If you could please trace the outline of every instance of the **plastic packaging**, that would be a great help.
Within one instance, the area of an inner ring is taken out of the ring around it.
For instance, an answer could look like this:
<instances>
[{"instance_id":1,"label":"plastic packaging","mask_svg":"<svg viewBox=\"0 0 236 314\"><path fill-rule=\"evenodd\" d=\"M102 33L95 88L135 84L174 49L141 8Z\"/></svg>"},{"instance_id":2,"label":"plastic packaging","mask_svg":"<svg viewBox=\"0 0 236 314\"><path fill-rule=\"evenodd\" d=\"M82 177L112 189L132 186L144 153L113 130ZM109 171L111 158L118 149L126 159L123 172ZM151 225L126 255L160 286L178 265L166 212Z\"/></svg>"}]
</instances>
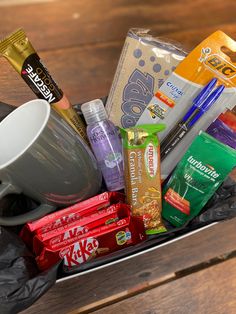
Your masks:
<instances>
[{"instance_id":1,"label":"plastic packaging","mask_svg":"<svg viewBox=\"0 0 236 314\"><path fill-rule=\"evenodd\" d=\"M161 132L165 127L164 125L143 125L126 129L121 129L121 133L123 140L124 163L125 171L125 186L127 201L127 203L131 205L132 214L135 216L141 217L145 226L146 234L151 234L160 233L166 231L161 219L161 189L160 166L160 144L157 136L157 132Z\"/></svg>"},{"instance_id":2,"label":"plastic packaging","mask_svg":"<svg viewBox=\"0 0 236 314\"><path fill-rule=\"evenodd\" d=\"M90 215L92 213L96 213L100 210L114 204L125 201L125 195L117 192L105 192L100 194L81 202L50 214L49 214L42 218L26 224L21 231L20 235L23 240L28 246L32 248L32 242L34 235L38 235L41 239L46 234L51 237L59 232L74 226L77 221L83 217Z\"/></svg>"},{"instance_id":3,"label":"plastic packaging","mask_svg":"<svg viewBox=\"0 0 236 314\"><path fill-rule=\"evenodd\" d=\"M236 84L236 64L231 59L228 51L236 51L236 42L221 31L217 31L203 41L192 51L188 55L177 67L174 71L163 84L160 89L156 91L154 96L138 121L138 124L149 123L165 123L167 127L165 131L160 134L160 138L161 144L171 130L193 105L193 101L201 91L213 78L217 79L216 89L220 84L226 87L216 102L211 107L194 125L184 138L163 161L161 165L161 169L162 179L165 179L175 167L186 151L193 140L201 130L205 131L212 122L223 112L234 107L236 103L236 94L235 90ZM152 114L156 111L156 115Z\"/></svg>"},{"instance_id":4,"label":"plastic packaging","mask_svg":"<svg viewBox=\"0 0 236 314\"><path fill-rule=\"evenodd\" d=\"M122 211L123 218L113 223L95 228L81 236L82 235L76 235L54 245L53 249L45 244L45 245L40 255L36 258L38 266L42 271L47 269L62 259L65 268L79 267L82 264L90 260L113 252L126 247L139 243L145 239L144 227L142 221L136 218L130 216L130 207L124 204L117 204L118 208L118 216L120 216L120 211Z\"/></svg>"},{"instance_id":5,"label":"plastic packaging","mask_svg":"<svg viewBox=\"0 0 236 314\"><path fill-rule=\"evenodd\" d=\"M177 227L181 226L187 221L198 215L198 214L210 198L219 187L236 164L236 151L220 142L204 132L200 132L193 142L176 168L163 191L163 209L162 213L163 217Z\"/></svg>"},{"instance_id":6,"label":"plastic packaging","mask_svg":"<svg viewBox=\"0 0 236 314\"><path fill-rule=\"evenodd\" d=\"M236 113L235 115L234 111L228 111L230 110L226 111L223 115L222 113L219 117L219 119L222 121L235 132L236 132Z\"/></svg>"},{"instance_id":7,"label":"plastic packaging","mask_svg":"<svg viewBox=\"0 0 236 314\"><path fill-rule=\"evenodd\" d=\"M87 140L85 131L85 127L81 119L71 105L68 99L53 79L46 68L42 63L39 57L25 33L21 28L0 41L0 54L6 58L17 72L19 73L26 83L38 97L47 100L52 106L75 130L86 142Z\"/></svg>"},{"instance_id":8,"label":"plastic packaging","mask_svg":"<svg viewBox=\"0 0 236 314\"><path fill-rule=\"evenodd\" d=\"M9 314L18 313L29 307L31 305L54 285L57 277L57 272L58 264L46 272L40 273L35 262L35 258L29 251L19 237L15 234L0 226L0 306L0 310L1 314Z\"/></svg>"},{"instance_id":9,"label":"plastic packaging","mask_svg":"<svg viewBox=\"0 0 236 314\"><path fill-rule=\"evenodd\" d=\"M113 191L120 190L124 188L124 177L123 164L122 147L121 140L119 136L118 131L114 124L107 119L107 114L101 99L97 99L84 104L81 107L83 114L88 125L87 128L87 135L89 139L91 146L103 175L108 190Z\"/></svg>"},{"instance_id":10,"label":"plastic packaging","mask_svg":"<svg viewBox=\"0 0 236 314\"><path fill-rule=\"evenodd\" d=\"M45 234L39 235L34 236L33 243L33 250L36 255L39 255L43 247L46 246L50 249L54 249L56 247L58 250L60 243L63 248L63 243L76 236L83 238L86 233L87 233L93 229L103 225L107 225L116 221L122 218L118 217L118 212L119 204L116 204L104 209L99 210L99 211L94 213L89 216L82 217L82 218L75 221L72 225L68 226L68 225L63 228L57 229L54 233L49 232Z\"/></svg>"},{"instance_id":11,"label":"plastic packaging","mask_svg":"<svg viewBox=\"0 0 236 314\"><path fill-rule=\"evenodd\" d=\"M186 53L175 44L169 42L152 36L147 29L141 29L132 28L128 32L120 58L107 101L108 118L116 125L125 128L131 127L135 125L153 96L155 91L159 88L174 69L184 58Z\"/></svg>"},{"instance_id":12,"label":"plastic packaging","mask_svg":"<svg viewBox=\"0 0 236 314\"><path fill-rule=\"evenodd\" d=\"M224 89L223 84L214 89L214 88L218 80L214 78L209 82L197 96L193 101L193 104L184 116L180 120L170 131L166 137L161 143L161 158L162 162L175 148L184 139L187 134L193 127L206 113L214 104L221 95Z\"/></svg>"},{"instance_id":13,"label":"plastic packaging","mask_svg":"<svg viewBox=\"0 0 236 314\"><path fill-rule=\"evenodd\" d=\"M221 142L233 148L234 149L236 149L236 131L234 131L229 127L222 121L220 119L216 119L208 128L206 131L209 134L220 141Z\"/></svg>"}]
</instances>

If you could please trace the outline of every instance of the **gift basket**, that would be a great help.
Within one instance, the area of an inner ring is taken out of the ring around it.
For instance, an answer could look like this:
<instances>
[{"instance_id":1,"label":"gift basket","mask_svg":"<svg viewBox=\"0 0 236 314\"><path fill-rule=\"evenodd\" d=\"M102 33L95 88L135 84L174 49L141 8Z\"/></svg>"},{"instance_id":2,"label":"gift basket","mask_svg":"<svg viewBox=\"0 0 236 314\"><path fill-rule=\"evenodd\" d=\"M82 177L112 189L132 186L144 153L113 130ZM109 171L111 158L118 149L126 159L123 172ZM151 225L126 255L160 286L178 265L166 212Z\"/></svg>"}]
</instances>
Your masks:
<instances>
[{"instance_id":1,"label":"gift basket","mask_svg":"<svg viewBox=\"0 0 236 314\"><path fill-rule=\"evenodd\" d=\"M236 117L233 109L236 104L236 65L229 54L236 50L236 42L220 31L213 33L188 54L178 44L152 36L147 29L129 29L108 98L91 100L85 103L72 106L68 98L58 86L41 60L24 31L20 29L0 41L0 55L5 57L39 99L34 99L17 108L0 102L0 181L1 228L0 271L1 280L0 297L3 313L15 313L29 306L51 287L58 279L121 260L210 224L236 217Z\"/></svg>"}]
</instances>

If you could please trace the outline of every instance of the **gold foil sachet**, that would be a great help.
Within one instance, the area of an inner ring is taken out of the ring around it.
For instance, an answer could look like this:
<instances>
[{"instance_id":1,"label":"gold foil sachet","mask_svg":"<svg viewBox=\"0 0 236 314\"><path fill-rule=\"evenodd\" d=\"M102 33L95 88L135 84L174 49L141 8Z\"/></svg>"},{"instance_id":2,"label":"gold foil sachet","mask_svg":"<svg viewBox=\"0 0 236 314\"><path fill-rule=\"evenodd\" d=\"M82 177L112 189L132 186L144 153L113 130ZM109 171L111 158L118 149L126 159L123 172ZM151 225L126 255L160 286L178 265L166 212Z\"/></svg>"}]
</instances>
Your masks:
<instances>
[{"instance_id":1,"label":"gold foil sachet","mask_svg":"<svg viewBox=\"0 0 236 314\"><path fill-rule=\"evenodd\" d=\"M127 202L131 205L132 215L142 217L145 226L146 234L154 234L167 231L162 222L161 215L162 206L161 191L160 162L160 144L158 138L157 133L165 129L165 125L161 124L156 125L141 125L126 129L121 129L121 134L123 141L124 166L125 176L125 186L127 198Z\"/></svg>"},{"instance_id":2,"label":"gold foil sachet","mask_svg":"<svg viewBox=\"0 0 236 314\"><path fill-rule=\"evenodd\" d=\"M13 67L21 76L26 83L37 96L39 98L44 99L49 102L52 106L83 139L87 142L87 138L84 124L83 122L71 105L68 99L53 79L47 69L41 61L39 56L32 45L24 30L19 29L0 41L0 55L6 58Z\"/></svg>"}]
</instances>

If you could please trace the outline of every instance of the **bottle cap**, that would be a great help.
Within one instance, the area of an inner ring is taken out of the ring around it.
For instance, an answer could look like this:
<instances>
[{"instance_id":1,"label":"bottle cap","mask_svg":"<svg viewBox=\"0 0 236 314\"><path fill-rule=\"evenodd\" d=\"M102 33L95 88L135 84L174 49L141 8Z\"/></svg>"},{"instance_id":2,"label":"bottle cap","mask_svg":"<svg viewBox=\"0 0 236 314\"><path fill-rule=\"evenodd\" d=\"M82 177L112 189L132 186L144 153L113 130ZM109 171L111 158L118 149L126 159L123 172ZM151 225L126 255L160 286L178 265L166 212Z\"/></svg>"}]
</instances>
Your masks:
<instances>
[{"instance_id":1,"label":"bottle cap","mask_svg":"<svg viewBox=\"0 0 236 314\"><path fill-rule=\"evenodd\" d=\"M85 103L81 106L81 110L88 125L93 123L107 119L107 115L103 102L99 99L95 99L95 100Z\"/></svg>"}]
</instances>

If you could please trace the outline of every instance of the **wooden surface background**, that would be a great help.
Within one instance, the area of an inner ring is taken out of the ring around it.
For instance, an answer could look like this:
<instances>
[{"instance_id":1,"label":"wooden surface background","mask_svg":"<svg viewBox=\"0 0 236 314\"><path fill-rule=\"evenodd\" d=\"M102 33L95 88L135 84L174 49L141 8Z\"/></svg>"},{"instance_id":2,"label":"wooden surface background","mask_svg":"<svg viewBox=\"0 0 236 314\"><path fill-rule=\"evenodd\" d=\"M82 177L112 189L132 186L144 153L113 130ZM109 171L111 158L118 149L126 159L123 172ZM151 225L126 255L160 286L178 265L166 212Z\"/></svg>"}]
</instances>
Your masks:
<instances>
[{"instance_id":1,"label":"wooden surface background","mask_svg":"<svg viewBox=\"0 0 236 314\"><path fill-rule=\"evenodd\" d=\"M213 31L221 29L236 40L236 0L216 0L212 1L202 0L128 0L66 0L62 1L32 0L0 0L0 38L20 27L23 27L52 75L74 104L107 95L109 90L126 34L130 27L150 28L155 34L179 41L185 49L191 49ZM58 314L95 312L100 313L143 313L147 314L164 313L236 313L236 307L236 233L236 219L215 226L177 242L116 265L57 284L24 314L54 313ZM4 59L0 59L0 100L17 106L35 97L19 76Z\"/></svg>"},{"instance_id":2,"label":"wooden surface background","mask_svg":"<svg viewBox=\"0 0 236 314\"><path fill-rule=\"evenodd\" d=\"M205 0L161 0L150 0L146 1L136 0L78 0L32 2L28 4L10 5L12 0L2 2L6 4L0 7L0 38L18 28L23 27L51 73L73 103L81 102L103 96L108 94L119 57L127 31L131 27L140 27L149 28L159 36L163 36L181 42L186 49L191 49L213 31L220 29L236 39L235 17L236 7L236 0L215 0L210 2ZM11 69L6 60L0 59L0 100L14 105L18 105L34 97L32 93L15 71Z\"/></svg>"}]
</instances>

